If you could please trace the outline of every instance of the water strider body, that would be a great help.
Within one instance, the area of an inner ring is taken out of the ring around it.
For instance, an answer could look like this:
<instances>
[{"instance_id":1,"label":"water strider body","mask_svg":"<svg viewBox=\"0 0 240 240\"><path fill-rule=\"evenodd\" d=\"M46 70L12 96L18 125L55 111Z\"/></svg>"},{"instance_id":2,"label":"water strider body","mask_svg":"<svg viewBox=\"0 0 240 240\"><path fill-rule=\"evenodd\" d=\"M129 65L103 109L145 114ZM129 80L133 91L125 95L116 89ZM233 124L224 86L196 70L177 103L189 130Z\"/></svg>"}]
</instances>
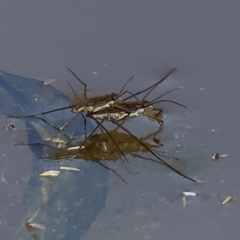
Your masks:
<instances>
[{"instance_id":1,"label":"water strider body","mask_svg":"<svg viewBox=\"0 0 240 240\"><path fill-rule=\"evenodd\" d=\"M118 94L114 93L97 96L91 98L87 98L87 85L79 79L77 75L68 67L68 69L84 86L84 100L78 98L73 89L72 89L75 95L75 99L71 100L69 105L65 107L57 108L53 110L48 111L44 111L39 114L33 114L18 116L15 114L11 114L11 118L36 118L51 126L57 130L61 133L65 133L62 131L67 127L72 124L72 123L77 117L80 113L84 119L84 128L86 128L86 121L83 114L84 113L88 114L95 113L97 114L99 111L103 111L112 107L117 107L130 98L134 97L134 99L138 95L149 90L149 91L144 98L157 86L165 80L172 72L176 70L176 68L172 69L169 73L156 83L145 89L133 94L128 91L123 92L126 85L129 81L134 78L131 78L126 82L121 90ZM61 126L57 127L50 123L49 121L42 117L55 112L66 110L67 109L71 109L72 112L77 113L74 117L65 123ZM126 103L125 109L126 111L121 113L121 116L127 117L129 114L129 104L131 103ZM124 93L128 93L131 95L122 101L121 102L121 97ZM135 115L139 115L143 109L138 109L135 113ZM119 117L119 113L112 113L115 114L115 119L118 115ZM150 111L144 111L146 113ZM134 115L133 111L131 114ZM150 114L152 117L153 118L152 114ZM115 110L110 110L113 111Z\"/></svg>"},{"instance_id":2,"label":"water strider body","mask_svg":"<svg viewBox=\"0 0 240 240\"><path fill-rule=\"evenodd\" d=\"M124 85L121 90L118 94L114 93L96 96L95 97L87 98L87 85L79 79L79 78L68 66L68 69L76 78L80 83L84 85L84 100L79 99L75 93L75 99L71 101L71 107L73 112L78 112L93 113L98 112L102 110L109 109L107 108L117 106L120 104L131 98L137 98L138 95L147 91L149 91L147 93L142 100L143 101L144 101L151 91L155 89L159 84L165 81L170 74L176 70L176 68L174 68L166 75L160 80L156 83L145 89L133 94L127 90L123 92L124 88L126 87L127 83L133 79L133 77L128 80ZM121 96L125 94L125 93L129 93L131 95L122 101ZM134 105L136 104L135 102Z\"/></svg>"},{"instance_id":3,"label":"water strider body","mask_svg":"<svg viewBox=\"0 0 240 240\"><path fill-rule=\"evenodd\" d=\"M84 100L78 98L78 97L74 90L72 89L74 93L75 97L75 99L71 100L70 104L72 112L77 113L83 112L86 113L91 112L91 113L106 109L116 102L121 101L121 96L128 92L129 93L128 91L123 91L128 82L135 78L131 77L123 86L119 93L115 93L107 94L91 97L87 97L87 85L82 81L80 79L68 66L68 69L79 82L84 85Z\"/></svg>"},{"instance_id":4,"label":"water strider body","mask_svg":"<svg viewBox=\"0 0 240 240\"><path fill-rule=\"evenodd\" d=\"M170 102L176 104L185 108L185 106L174 101L168 100L158 100L165 95L176 90L180 89L180 87L170 90L151 101L146 100L146 97L161 83L177 68L174 68L165 76L159 81L146 89L131 95L130 97L137 97L135 96L144 92L148 91L142 99L143 100L131 101L126 101L129 97L122 101L118 101L113 103L109 103L109 107L105 109L101 109L97 108L91 112L87 112L87 116L102 121L120 121L125 119L142 115L147 117L152 120L155 120L161 124L162 122L162 109L154 108L153 104L161 102Z\"/></svg>"},{"instance_id":5,"label":"water strider body","mask_svg":"<svg viewBox=\"0 0 240 240\"><path fill-rule=\"evenodd\" d=\"M149 116L149 118L155 118L154 114L150 114L154 112L156 112L156 118L158 114L159 118L162 118L162 114L161 116L162 110L160 109L155 109L150 102L145 100L143 103L138 101L134 102L121 102L104 110L92 113L87 113L87 115L85 116L92 117L98 120L109 121L119 121L123 120L127 118L130 118L142 115L147 116Z\"/></svg>"}]
</instances>

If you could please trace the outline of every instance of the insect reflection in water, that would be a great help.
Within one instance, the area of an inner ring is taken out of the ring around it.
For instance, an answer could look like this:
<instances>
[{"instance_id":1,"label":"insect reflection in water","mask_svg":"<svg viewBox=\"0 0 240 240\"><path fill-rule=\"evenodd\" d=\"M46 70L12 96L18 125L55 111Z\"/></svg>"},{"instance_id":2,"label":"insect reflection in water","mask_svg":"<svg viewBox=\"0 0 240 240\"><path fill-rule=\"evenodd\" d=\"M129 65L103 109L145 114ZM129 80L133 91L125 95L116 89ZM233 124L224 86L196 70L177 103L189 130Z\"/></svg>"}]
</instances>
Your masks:
<instances>
[{"instance_id":1,"label":"insect reflection in water","mask_svg":"<svg viewBox=\"0 0 240 240\"><path fill-rule=\"evenodd\" d=\"M148 151L143 145L143 144L147 146L151 149L157 154L162 157L168 158L170 157L165 156L164 153L157 150L155 152L153 149L157 149L162 146L161 143L155 144L148 141L154 138L163 130L161 126L157 131L151 133L144 137L140 138L136 141L132 136L124 132L120 132L116 129L111 130L107 133L103 131L98 134L93 134L88 137L87 141L70 142L56 150L51 153L46 148L47 154L42 159L49 160L79 159L82 159L95 162L99 164L112 172L117 176L124 182L127 183L124 178L119 175L115 170L102 163L102 160L112 161L116 161L120 159L125 155L129 155L160 164L162 163L154 159L152 159L146 156L145 155ZM53 144L59 147L55 141ZM112 138L108 137L111 133ZM114 137L115 142L111 141ZM143 153L144 155L139 155ZM119 150L120 147L121 153ZM47 147L50 145L46 145Z\"/></svg>"},{"instance_id":2,"label":"insect reflection in water","mask_svg":"<svg viewBox=\"0 0 240 240\"><path fill-rule=\"evenodd\" d=\"M54 159L58 160L63 159L81 159L95 161L107 160L112 161L116 161L123 157L119 151L115 144L106 132L104 132L97 134L93 134L89 137L87 141L71 142L64 148L59 148L55 154L51 155L45 155L44 159L52 160ZM128 134L123 132L119 132L119 131L115 129L113 130L109 130L109 132L116 141L119 147L120 147L124 154L129 154L134 156L136 154L140 152L146 153L147 151L139 142L135 140ZM141 141L149 147L152 148L157 148L163 146L160 144L149 144L146 140L153 138L162 131L161 126L156 132L148 134L147 136L139 139Z\"/></svg>"}]
</instances>

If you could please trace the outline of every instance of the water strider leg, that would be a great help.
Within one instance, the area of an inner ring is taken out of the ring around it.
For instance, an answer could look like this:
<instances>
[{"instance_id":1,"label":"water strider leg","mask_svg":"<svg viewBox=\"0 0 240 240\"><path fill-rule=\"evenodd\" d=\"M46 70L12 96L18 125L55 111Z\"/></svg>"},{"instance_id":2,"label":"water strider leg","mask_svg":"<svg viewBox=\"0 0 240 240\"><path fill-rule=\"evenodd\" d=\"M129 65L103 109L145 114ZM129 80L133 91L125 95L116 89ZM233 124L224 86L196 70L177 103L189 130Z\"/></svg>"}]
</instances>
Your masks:
<instances>
[{"instance_id":1,"label":"water strider leg","mask_svg":"<svg viewBox=\"0 0 240 240\"><path fill-rule=\"evenodd\" d=\"M166 166L179 175L191 181L195 182L199 182L198 180L193 178L189 177L182 173L178 170L173 167L159 157L146 145L136 137L127 129L123 126L120 126L116 121L112 121L112 123L119 125L120 127L130 135L136 140L143 146L154 156L161 162Z\"/></svg>"},{"instance_id":2,"label":"water strider leg","mask_svg":"<svg viewBox=\"0 0 240 240\"><path fill-rule=\"evenodd\" d=\"M86 140L87 135L86 131L87 125L87 121L84 115L83 114L82 112L81 115L84 121L84 135Z\"/></svg>"},{"instance_id":3,"label":"water strider leg","mask_svg":"<svg viewBox=\"0 0 240 240\"><path fill-rule=\"evenodd\" d=\"M163 123L162 117L158 116L161 115L163 111L161 110L163 109L154 109L156 108L152 109L151 111L144 112L142 115L147 117L152 120L154 120L158 122L161 127ZM157 111L157 113L153 115L149 113L152 112L153 114L153 111Z\"/></svg>"},{"instance_id":4,"label":"water strider leg","mask_svg":"<svg viewBox=\"0 0 240 240\"><path fill-rule=\"evenodd\" d=\"M102 123L103 121L102 122L98 122L97 119L96 119L92 116L90 117L97 123L98 127L100 127L104 129L110 137L113 142L116 146L121 154L122 154L126 161L127 163L128 161L124 153L118 145L116 141L114 139L111 133L104 127Z\"/></svg>"},{"instance_id":5,"label":"water strider leg","mask_svg":"<svg viewBox=\"0 0 240 240\"><path fill-rule=\"evenodd\" d=\"M176 67L169 72L169 73L156 83L147 88L143 90L133 94L135 96L139 95L140 94L149 90L151 90L144 96L144 100L150 92L157 86L161 83L166 80L169 75L177 69ZM125 101L131 98L132 96L128 97L123 100Z\"/></svg>"},{"instance_id":6,"label":"water strider leg","mask_svg":"<svg viewBox=\"0 0 240 240\"><path fill-rule=\"evenodd\" d=\"M112 172L121 179L124 183L128 185L128 184L123 177L120 176L114 169L110 168L102 163L101 162L97 162L97 163L108 170Z\"/></svg>"},{"instance_id":7,"label":"water strider leg","mask_svg":"<svg viewBox=\"0 0 240 240\"><path fill-rule=\"evenodd\" d=\"M83 85L84 85L84 98L86 101L87 97L87 85L82 81L80 79L70 68L71 67L67 67L67 68L78 81Z\"/></svg>"}]
</instances>

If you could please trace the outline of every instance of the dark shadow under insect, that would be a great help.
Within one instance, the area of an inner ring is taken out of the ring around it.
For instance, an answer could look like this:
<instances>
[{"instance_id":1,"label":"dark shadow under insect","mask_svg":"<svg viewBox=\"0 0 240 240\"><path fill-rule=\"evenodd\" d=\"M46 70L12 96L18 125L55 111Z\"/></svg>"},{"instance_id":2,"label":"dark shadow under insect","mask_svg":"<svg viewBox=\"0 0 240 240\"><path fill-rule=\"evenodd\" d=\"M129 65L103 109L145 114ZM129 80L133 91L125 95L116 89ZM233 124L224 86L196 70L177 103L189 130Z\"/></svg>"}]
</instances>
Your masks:
<instances>
[{"instance_id":1,"label":"dark shadow under insect","mask_svg":"<svg viewBox=\"0 0 240 240\"><path fill-rule=\"evenodd\" d=\"M138 153L142 152L145 153L149 151L141 144L144 143L150 149L159 148L160 144L149 144L146 140L154 137L163 130L162 129L161 126L158 130L152 133L148 134L148 136L141 138L139 142L129 134L124 132L119 132L115 129L108 132L106 129L102 130L100 134L93 134L93 132L89 135L87 140L80 142L69 142L66 146L58 148L45 144L44 145L48 147L53 147L55 149L53 154L49 153L42 158L45 160L53 160L76 159L82 159L95 162L99 164L107 169L111 171L124 182L127 183L124 178L119 175L116 171L108 167L100 161L104 160L111 161L116 161L120 159L124 154L129 154L143 159L161 164L162 163L154 159L142 156ZM168 158L170 157L165 156L162 152L156 151L156 154L162 157ZM122 150L119 153L119 147ZM42 143L38 143L42 145ZM115 141L112 140L115 139Z\"/></svg>"},{"instance_id":2,"label":"dark shadow under insect","mask_svg":"<svg viewBox=\"0 0 240 240\"><path fill-rule=\"evenodd\" d=\"M156 158L158 159L160 163L161 163L179 175L191 181L195 182L199 182L200 181L194 178L189 177L181 172L170 165L165 161L161 158L155 153L144 143L140 140L127 129L122 125L120 125L117 121L113 120L111 120L112 123L117 125L120 128L127 133L134 139L139 142L142 146ZM88 117L91 118L93 118L97 123L97 121L94 117L89 114ZM98 123L101 124L103 123Z\"/></svg>"}]
</instances>

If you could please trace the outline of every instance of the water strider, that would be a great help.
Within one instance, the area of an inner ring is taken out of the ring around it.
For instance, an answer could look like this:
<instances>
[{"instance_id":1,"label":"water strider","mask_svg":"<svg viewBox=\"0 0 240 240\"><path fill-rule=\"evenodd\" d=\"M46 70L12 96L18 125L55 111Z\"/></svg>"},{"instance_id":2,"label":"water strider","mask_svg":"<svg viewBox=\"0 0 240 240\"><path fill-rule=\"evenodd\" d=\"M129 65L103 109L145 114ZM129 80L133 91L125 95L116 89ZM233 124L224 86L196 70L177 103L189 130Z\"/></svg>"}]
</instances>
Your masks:
<instances>
[{"instance_id":1,"label":"water strider","mask_svg":"<svg viewBox=\"0 0 240 240\"><path fill-rule=\"evenodd\" d=\"M117 121L121 121L125 119L142 115L147 117L152 120L155 120L159 122L159 118L162 118L162 109L158 109L153 107L153 104L161 102L170 102L181 106L185 108L187 108L185 106L174 101L168 100L157 100L162 97L165 93L158 97L152 101L145 100L129 102L121 102L113 104L108 108L103 110L98 111L91 113L87 113L87 116L89 116L93 117L98 120L113 121L111 120ZM171 90L171 92L175 90L180 89L181 88L178 88Z\"/></svg>"},{"instance_id":2,"label":"water strider","mask_svg":"<svg viewBox=\"0 0 240 240\"><path fill-rule=\"evenodd\" d=\"M169 91L167 93L163 94L156 99L154 101L150 102L144 99L160 84L165 81L170 74L176 70L176 68L174 68L166 75L160 80L156 83L149 87L134 94L128 91L123 91L128 82L134 78L131 78L125 83L121 90L119 94L114 93L103 95L98 96L90 98L87 98L87 85L79 79L79 78L68 66L68 70L78 79L80 83L84 85L84 101L78 98L76 94L72 88L76 98L72 100L70 105L72 112L76 112L79 114L81 114L85 121L85 127L87 121L82 113L91 114L96 114L94 117L99 120L103 120L110 115L118 120L127 118L129 115L134 116L138 116L141 114L147 116L152 119L159 120L158 115L161 115L161 109L154 117L153 114L148 114L151 109L154 113L158 109L152 108L154 103L166 101L175 103L182 106L182 105L170 100L165 100L155 101L163 96L168 93L176 90L180 88ZM126 100L133 97L137 99L136 96L147 91L148 91L141 101L130 102L126 102ZM130 97L126 98L124 102L121 100L121 96L126 93L130 93ZM65 127L69 125L69 121L59 129L62 131Z\"/></svg>"},{"instance_id":3,"label":"water strider","mask_svg":"<svg viewBox=\"0 0 240 240\"><path fill-rule=\"evenodd\" d=\"M158 97L151 101L146 100L146 97L161 83L166 80L166 79L172 72L176 70L174 67L166 76L164 76L161 80L149 87L143 90L131 95L130 97L135 97L140 94L144 92L149 91L145 95L141 100L134 101L128 102L129 97L121 101L109 104L108 108L92 112L87 112L87 116L90 116L98 120L119 121L132 117L142 115L146 116L150 119L158 121L160 123L162 123L162 109L158 109L153 107L153 103L154 104L161 102L170 102L186 108L185 106L174 101L170 100L158 100L167 94L171 92L175 91L181 88L181 87L176 88L166 92Z\"/></svg>"},{"instance_id":4,"label":"water strider","mask_svg":"<svg viewBox=\"0 0 240 240\"><path fill-rule=\"evenodd\" d=\"M80 83L84 85L84 100L80 99L77 95L73 89L72 89L74 93L75 97L75 99L71 100L70 107L71 105L72 112L82 112L86 113L90 112L92 113L98 111L103 110L109 107L116 102L121 101L121 96L125 94L126 93L131 93L127 90L123 92L123 91L126 86L134 77L129 78L127 81L123 86L119 93L115 93L107 94L91 97L87 97L87 84L80 80L80 79L68 66L68 69L76 78Z\"/></svg>"},{"instance_id":5,"label":"water strider","mask_svg":"<svg viewBox=\"0 0 240 240\"><path fill-rule=\"evenodd\" d=\"M84 100L79 99L75 94L76 98L72 100L70 100L70 104L69 105L64 107L58 108L49 111L45 111L41 112L43 113L18 116L14 115L9 117L18 118L25 118L29 117L31 118L33 117L38 119L41 120L47 124L51 126L60 132L63 133L63 129L64 129L72 123L74 119L76 119L78 115L80 114L84 117L83 112L88 113L97 112L105 109L117 102L121 102L120 98L123 94L128 93L131 95L122 101L125 101L140 94L149 90L151 90L144 96L146 97L154 88L167 79L167 78L172 72L176 70L176 68L172 69L169 73L156 83L145 89L133 94L128 91L123 92L123 90L128 82L134 78L130 78L124 85L119 94L114 93L90 98L87 98L87 85L79 79L77 75L68 67L68 70L78 79L80 83L84 85ZM75 112L79 114L74 117L76 118L73 118L60 127L56 127L48 121L41 116L51 113L63 110L67 110L65 109L71 109L72 112ZM86 121L85 119L84 126L86 126Z\"/></svg>"}]
</instances>

